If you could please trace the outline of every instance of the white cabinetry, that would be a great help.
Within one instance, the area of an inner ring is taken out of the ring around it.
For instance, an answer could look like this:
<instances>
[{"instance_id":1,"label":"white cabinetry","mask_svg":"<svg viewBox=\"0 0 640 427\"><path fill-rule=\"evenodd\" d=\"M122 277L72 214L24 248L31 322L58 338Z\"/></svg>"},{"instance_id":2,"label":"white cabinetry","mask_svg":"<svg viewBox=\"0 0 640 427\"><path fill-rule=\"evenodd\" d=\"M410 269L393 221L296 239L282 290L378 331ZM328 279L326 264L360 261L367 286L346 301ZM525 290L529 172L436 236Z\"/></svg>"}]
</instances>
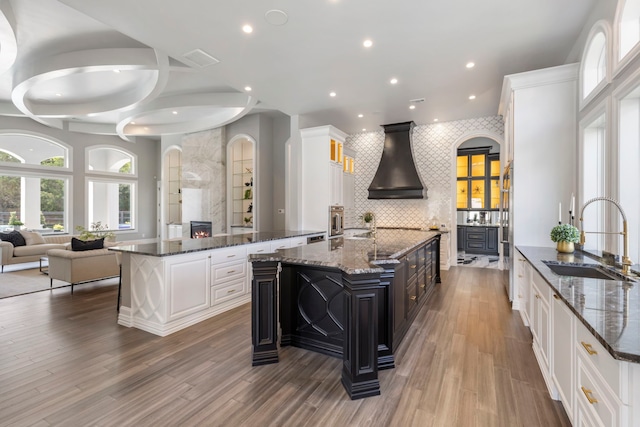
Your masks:
<instances>
[{"instance_id":1,"label":"white cabinetry","mask_svg":"<svg viewBox=\"0 0 640 427\"><path fill-rule=\"evenodd\" d=\"M630 427L640 425L640 364L616 360L608 352L553 290L544 279L525 259L523 269L529 270L530 302L528 306L528 317L533 338L533 348L540 368L552 398L561 400L567 414L574 426L613 426ZM518 251L515 256L523 256Z\"/></svg>"},{"instance_id":2,"label":"white cabinetry","mask_svg":"<svg viewBox=\"0 0 640 427\"><path fill-rule=\"evenodd\" d=\"M302 229L311 230L328 231L329 209L330 205L343 205L343 145L347 134L332 126L322 126L301 130L301 157L302 165L301 169L302 191Z\"/></svg>"},{"instance_id":3,"label":"white cabinetry","mask_svg":"<svg viewBox=\"0 0 640 427\"><path fill-rule=\"evenodd\" d=\"M533 349L548 389L552 397L556 398L556 392L551 377L551 331L550 292L550 288L543 279L536 271L531 271L531 288L530 299L531 303L530 320L530 326L533 337Z\"/></svg>"},{"instance_id":4,"label":"white cabinetry","mask_svg":"<svg viewBox=\"0 0 640 427\"><path fill-rule=\"evenodd\" d=\"M576 110L578 63L505 76L499 110L505 121L505 147L503 160L509 159L513 160L511 178L513 189L513 200L509 212L509 222L513 229L513 244L544 247L549 245L549 230L553 225L548 219L558 218L558 202L566 203L575 191L576 149Z\"/></svg>"},{"instance_id":5,"label":"white cabinetry","mask_svg":"<svg viewBox=\"0 0 640 427\"><path fill-rule=\"evenodd\" d=\"M209 304L208 286L209 280L209 267L210 257L206 254L188 254L180 256L172 257L165 263L165 273L167 281L167 298L170 303L166 306L167 312L167 320L172 321L208 308Z\"/></svg>"},{"instance_id":6,"label":"white cabinetry","mask_svg":"<svg viewBox=\"0 0 640 427\"><path fill-rule=\"evenodd\" d=\"M513 309L519 310L525 326L530 326L530 318L531 307L529 306L530 300L530 290L531 274L528 262L527 262L525 257L516 249L514 252L514 267L515 271L513 276L515 281L514 290Z\"/></svg>"}]
</instances>

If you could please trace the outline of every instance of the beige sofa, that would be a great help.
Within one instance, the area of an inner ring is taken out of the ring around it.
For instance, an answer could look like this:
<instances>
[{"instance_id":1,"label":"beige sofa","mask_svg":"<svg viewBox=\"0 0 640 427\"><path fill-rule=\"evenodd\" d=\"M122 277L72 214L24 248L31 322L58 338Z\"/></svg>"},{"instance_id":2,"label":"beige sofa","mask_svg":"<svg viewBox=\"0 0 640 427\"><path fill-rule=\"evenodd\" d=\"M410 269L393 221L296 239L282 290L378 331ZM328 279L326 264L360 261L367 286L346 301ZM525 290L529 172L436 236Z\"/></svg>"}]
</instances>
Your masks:
<instances>
[{"instance_id":1,"label":"beige sofa","mask_svg":"<svg viewBox=\"0 0 640 427\"><path fill-rule=\"evenodd\" d=\"M62 249L52 249L47 252L49 263L48 273L50 278L51 287L54 279L64 281L71 284L71 294L75 284L112 277L116 277L120 275L120 266L119 253L105 249L95 249L83 251L74 251Z\"/></svg>"},{"instance_id":2,"label":"beige sofa","mask_svg":"<svg viewBox=\"0 0 640 427\"><path fill-rule=\"evenodd\" d=\"M42 257L47 255L47 251L51 249L66 249L70 247L72 235L48 235L42 236L45 243L33 244L28 244L25 246L14 247L10 242L0 241L0 259L1 267L0 272L4 272L4 266L8 265L31 262L37 262Z\"/></svg>"}]
</instances>

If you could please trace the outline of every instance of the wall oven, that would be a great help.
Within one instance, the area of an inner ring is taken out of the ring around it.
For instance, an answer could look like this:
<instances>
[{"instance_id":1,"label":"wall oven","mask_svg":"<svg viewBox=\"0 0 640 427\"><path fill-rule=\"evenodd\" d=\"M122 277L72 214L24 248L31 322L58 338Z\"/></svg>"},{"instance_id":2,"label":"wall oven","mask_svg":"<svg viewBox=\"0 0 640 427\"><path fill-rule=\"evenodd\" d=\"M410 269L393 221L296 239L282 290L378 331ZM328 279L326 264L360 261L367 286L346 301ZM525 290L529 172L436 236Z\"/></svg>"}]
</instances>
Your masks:
<instances>
[{"instance_id":1,"label":"wall oven","mask_svg":"<svg viewBox=\"0 0 640 427\"><path fill-rule=\"evenodd\" d=\"M330 211L329 220L329 237L339 236L343 235L344 229L344 206L330 206L329 211Z\"/></svg>"}]
</instances>

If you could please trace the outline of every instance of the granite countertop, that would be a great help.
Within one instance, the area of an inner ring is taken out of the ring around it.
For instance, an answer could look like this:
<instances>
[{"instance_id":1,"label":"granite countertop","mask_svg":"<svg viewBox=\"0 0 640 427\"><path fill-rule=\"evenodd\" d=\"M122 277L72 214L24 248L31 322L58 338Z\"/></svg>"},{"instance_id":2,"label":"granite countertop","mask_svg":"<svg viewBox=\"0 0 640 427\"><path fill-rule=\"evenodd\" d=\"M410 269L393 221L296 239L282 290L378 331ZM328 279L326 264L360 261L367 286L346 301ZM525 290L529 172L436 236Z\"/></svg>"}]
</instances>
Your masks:
<instances>
[{"instance_id":1,"label":"granite countertop","mask_svg":"<svg viewBox=\"0 0 640 427\"><path fill-rule=\"evenodd\" d=\"M467 227L500 227L500 225L498 224L468 224L465 223L461 224L457 224L458 226Z\"/></svg>"},{"instance_id":2,"label":"granite countertop","mask_svg":"<svg viewBox=\"0 0 640 427\"><path fill-rule=\"evenodd\" d=\"M157 241L149 243L131 244L127 245L125 241L117 246L107 248L110 250L122 252L160 257L165 256L175 255L242 245L296 237L316 235L325 233L322 231L299 231L284 230L280 231L276 231L249 233L196 239L186 239L163 241Z\"/></svg>"},{"instance_id":3,"label":"granite countertop","mask_svg":"<svg viewBox=\"0 0 640 427\"><path fill-rule=\"evenodd\" d=\"M636 283L614 280L608 280L563 276L556 275L541 260L601 265L577 251L573 254L560 254L553 248L517 246L517 248L548 283L561 299L614 358L621 360L640 363L640 278L636 278Z\"/></svg>"},{"instance_id":4,"label":"granite countertop","mask_svg":"<svg viewBox=\"0 0 640 427\"><path fill-rule=\"evenodd\" d=\"M392 263L398 263L399 258L417 246L428 241L442 233L435 231L406 230L396 229L378 229L374 240L368 232L353 238L334 238L326 241L289 249L279 250L277 254L262 254L249 256L250 261L278 261L295 264L308 265L337 268L349 274L381 273L385 270L380 265Z\"/></svg>"}]
</instances>

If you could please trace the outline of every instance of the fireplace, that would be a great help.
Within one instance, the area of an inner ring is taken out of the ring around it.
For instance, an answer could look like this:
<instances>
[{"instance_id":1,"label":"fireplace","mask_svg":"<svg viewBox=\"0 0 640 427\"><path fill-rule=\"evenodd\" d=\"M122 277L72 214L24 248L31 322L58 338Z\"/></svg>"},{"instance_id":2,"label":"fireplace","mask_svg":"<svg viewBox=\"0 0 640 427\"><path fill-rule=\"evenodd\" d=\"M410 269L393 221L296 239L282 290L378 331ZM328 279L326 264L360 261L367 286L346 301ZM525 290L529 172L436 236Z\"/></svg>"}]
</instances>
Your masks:
<instances>
[{"instance_id":1,"label":"fireplace","mask_svg":"<svg viewBox=\"0 0 640 427\"><path fill-rule=\"evenodd\" d=\"M191 221L190 224L191 238L197 239L201 238L212 237L212 222L208 221Z\"/></svg>"}]
</instances>

